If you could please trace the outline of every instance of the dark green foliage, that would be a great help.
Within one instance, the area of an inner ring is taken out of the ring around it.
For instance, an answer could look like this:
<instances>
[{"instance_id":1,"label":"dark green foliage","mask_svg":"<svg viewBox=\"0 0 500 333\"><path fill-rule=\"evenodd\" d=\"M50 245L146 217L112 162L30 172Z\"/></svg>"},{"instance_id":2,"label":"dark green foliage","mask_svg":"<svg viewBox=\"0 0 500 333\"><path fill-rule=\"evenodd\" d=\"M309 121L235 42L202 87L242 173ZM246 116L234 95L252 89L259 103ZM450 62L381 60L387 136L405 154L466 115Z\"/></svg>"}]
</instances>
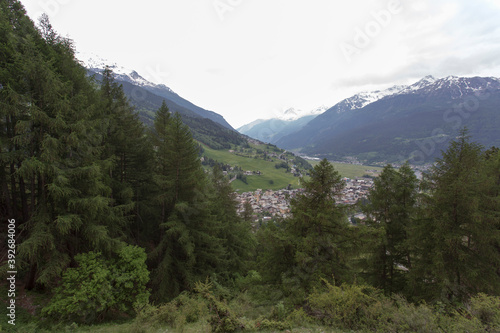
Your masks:
<instances>
[{"instance_id":1,"label":"dark green foliage","mask_svg":"<svg viewBox=\"0 0 500 333\"><path fill-rule=\"evenodd\" d=\"M212 274L221 265L224 249L218 237L219 227L211 214L209 199L207 192L208 182L198 158L198 148L193 140L189 130L182 122L180 115L176 113L170 120L166 108L162 108L155 125L156 130L157 158L162 164L158 164L156 180L160 189L158 201L162 204L162 219L159 224L160 239L156 247L150 254L151 265L154 269L152 282L157 292L154 296L156 300L167 300L176 296L184 290L191 289L196 281Z\"/></svg>"},{"instance_id":2,"label":"dark green foliage","mask_svg":"<svg viewBox=\"0 0 500 333\"><path fill-rule=\"evenodd\" d=\"M292 209L293 217L285 222L285 230L293 249L294 263L287 273L288 276L298 278L300 282L300 287L309 290L313 281L317 281L321 278L329 278L333 276L339 281L346 281L351 273L349 268L350 264L349 260L355 240L353 231L349 227L344 207L336 203L336 198L341 192L345 184L338 173L328 161L324 160L311 171L311 179L303 183L304 193L292 200Z\"/></svg>"},{"instance_id":3,"label":"dark green foliage","mask_svg":"<svg viewBox=\"0 0 500 333\"><path fill-rule=\"evenodd\" d=\"M377 230L376 237L369 251L370 256L367 262L368 274L367 278L371 281L374 286L381 288L389 294L403 292L407 285L407 272L411 267L412 263L408 236L411 232L412 222L416 219L417 209L418 181L409 165L405 164L399 170L395 170L391 165L387 165L381 174L374 181L374 186L368 197L369 203L362 208L368 218L366 224L371 228Z\"/></svg>"},{"instance_id":4,"label":"dark green foliage","mask_svg":"<svg viewBox=\"0 0 500 333\"><path fill-rule=\"evenodd\" d=\"M443 152L443 157L438 160L427 179L428 195L424 216L419 222L418 228L413 234L414 239L413 244L417 250L413 279L414 283L427 291L433 291L433 297L441 297L449 301L469 299L476 292L500 293L500 279L497 272L500 264L498 217L499 207L497 194L493 188L498 180L498 173L488 173L481 146L470 141L466 130L463 130L460 137L451 143L447 151Z\"/></svg>"},{"instance_id":5,"label":"dark green foliage","mask_svg":"<svg viewBox=\"0 0 500 333\"><path fill-rule=\"evenodd\" d=\"M106 181L106 163L99 159L102 148L102 134L99 127L98 96L86 77L83 68L75 61L71 41L60 37L52 30L46 18L42 19L39 33L24 14L15 1L7 3L2 2L2 21L11 20L15 25L9 25L10 32L3 36L11 39L12 47L6 57L10 62L2 62L3 81L7 85L2 91L2 119L5 123L6 141L2 140L2 153L7 152L6 159L2 158L2 186L8 190L7 209L17 221L23 236L17 240L19 244L19 262L30 268L25 285L30 289L34 287L35 281L44 285L50 285L71 262L76 253L94 250L109 252L114 245L114 238L124 231L116 229L124 222L119 212L110 205L111 190ZM18 33L23 33L23 38L14 38Z\"/></svg>"},{"instance_id":6,"label":"dark green foliage","mask_svg":"<svg viewBox=\"0 0 500 333\"><path fill-rule=\"evenodd\" d=\"M259 324L261 329L290 329L289 323L320 323L346 329L395 332L460 331L499 331L500 257L500 154L497 147L484 151L482 146L469 140L465 131L443 153L420 186L408 164L397 170L388 165L377 179L364 209L368 220L353 227L347 222L348 208L336 202L345 182L325 159L310 172L311 178L303 182L304 191L292 200L292 216L262 224L255 235L251 232L252 208L247 201L242 218L237 213L235 196L221 169L230 167L209 159L206 163L214 166L212 173L203 171L199 157L203 150L192 138L202 135L215 146L225 149L241 140L227 129L216 141L212 136L220 125L171 113L166 102L157 110L153 128L148 133L110 70L105 70L100 84L95 84L76 61L71 41L55 34L46 16L41 18L38 28L27 18L20 2L12 0L0 0L0 215L15 219L18 227L16 268L28 291L37 286L53 297L43 311L43 316L70 321L95 322L109 316L133 315L133 307L139 314L137 323L144 323L150 314L154 326L170 325L181 331L186 324L203 321L210 311L213 332L230 332ZM307 162L279 152L275 146L267 145L258 154L275 162L278 168L292 163L307 170ZM151 273L152 300L169 304L148 305L146 255ZM399 293L413 301L425 299L435 306L409 304ZM218 296L203 282L210 276ZM191 132L186 122L196 123L199 130ZM239 306L234 313L223 298ZM356 278L374 286L357 285ZM247 311L251 313L245 320L237 318ZM0 235L5 235L6 223L0 226ZM201 296L189 295L195 287Z\"/></svg>"},{"instance_id":7,"label":"dark green foliage","mask_svg":"<svg viewBox=\"0 0 500 333\"><path fill-rule=\"evenodd\" d=\"M149 297L149 292L145 289L149 279L149 273L145 263L146 255L143 249L131 246L124 246L117 252L117 258L108 261L102 257L101 253L91 252L75 255L76 268L67 268L64 272L62 278L62 284L54 290L54 296L51 301L43 310L44 314L60 320L89 323L101 320L106 313L113 308L122 311L131 311L136 303L146 303Z\"/></svg>"},{"instance_id":8,"label":"dark green foliage","mask_svg":"<svg viewBox=\"0 0 500 333\"><path fill-rule=\"evenodd\" d=\"M237 204L234 193L229 182L224 177L220 169L217 164L213 169L211 179L211 184L212 194L210 198L211 204L212 215L218 223L219 232L217 236L222 242L224 250L224 254L222 258L223 264L221 267L221 276L227 279L233 274L245 271L247 261L250 260L255 245L255 239L251 231L251 225L249 221L241 218L236 211Z\"/></svg>"}]
</instances>

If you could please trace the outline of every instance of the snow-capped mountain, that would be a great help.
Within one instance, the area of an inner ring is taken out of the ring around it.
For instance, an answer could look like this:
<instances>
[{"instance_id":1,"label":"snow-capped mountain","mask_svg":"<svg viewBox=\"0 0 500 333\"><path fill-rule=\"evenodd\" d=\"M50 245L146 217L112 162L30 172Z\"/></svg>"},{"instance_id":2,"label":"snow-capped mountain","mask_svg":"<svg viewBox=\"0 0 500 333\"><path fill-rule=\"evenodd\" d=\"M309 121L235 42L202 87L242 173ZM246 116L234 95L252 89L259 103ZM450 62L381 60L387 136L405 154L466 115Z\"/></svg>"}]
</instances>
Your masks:
<instances>
[{"instance_id":1,"label":"snow-capped mountain","mask_svg":"<svg viewBox=\"0 0 500 333\"><path fill-rule=\"evenodd\" d=\"M173 93L173 90L161 83L160 84L156 84L148 80L143 77L136 71L132 69L127 68L120 65L115 62L110 61L100 57L92 53L77 52L76 56L80 61L84 67L93 72L100 72L106 68L106 66L110 68L113 72L117 80L123 81L142 87L160 87L168 90Z\"/></svg>"},{"instance_id":2,"label":"snow-capped mountain","mask_svg":"<svg viewBox=\"0 0 500 333\"><path fill-rule=\"evenodd\" d=\"M309 111L304 111L294 108L290 108L275 116L275 118L267 119L258 119L237 129L241 133L249 136L264 142L274 143L282 137L299 130L311 120L329 108L325 106L321 106Z\"/></svg>"},{"instance_id":3,"label":"snow-capped mountain","mask_svg":"<svg viewBox=\"0 0 500 333\"><path fill-rule=\"evenodd\" d=\"M81 53L77 53L77 57L90 74L99 76L107 66L113 71L115 80L124 86L125 93L131 95L130 102L138 108L149 108L152 100L161 104L164 99L170 110L192 116L198 115L200 117L209 119L229 129L234 130L222 116L212 111L206 110L192 103L180 96L164 84L156 84L142 77L137 71L123 67L114 62L109 61L94 54Z\"/></svg>"},{"instance_id":4,"label":"snow-capped mountain","mask_svg":"<svg viewBox=\"0 0 500 333\"><path fill-rule=\"evenodd\" d=\"M457 99L467 95L482 91L495 90L500 88L500 79L493 77L464 77L450 76L440 79L436 79L431 76L427 76L413 85L412 84L398 93L402 95L406 94L419 95L429 95L444 94L453 99Z\"/></svg>"},{"instance_id":5,"label":"snow-capped mountain","mask_svg":"<svg viewBox=\"0 0 500 333\"><path fill-rule=\"evenodd\" d=\"M448 140L456 136L459 129L465 126L469 129L472 138L487 147L500 145L500 113L497 108L500 103L500 79L493 77L464 77L450 76L438 79L431 76L427 76L409 86L395 86L385 90L360 93L345 99L312 120L299 131L281 138L275 144L284 149L300 149L304 154L335 158L346 156L357 156L371 159L364 162L412 159L431 161L437 156Z\"/></svg>"},{"instance_id":6,"label":"snow-capped mountain","mask_svg":"<svg viewBox=\"0 0 500 333\"><path fill-rule=\"evenodd\" d=\"M334 112L338 113L342 113L348 111L360 109L368 105L385 97L393 95L398 93L407 88L407 86L399 85L394 86L384 90L379 90L368 92L362 92L345 99L338 103L333 107Z\"/></svg>"},{"instance_id":7,"label":"snow-capped mountain","mask_svg":"<svg viewBox=\"0 0 500 333\"><path fill-rule=\"evenodd\" d=\"M473 78L450 76L440 79L435 79L432 75L428 75L415 83L410 85L396 85L384 90L379 90L368 92L362 92L354 95L339 102L328 111L331 112L342 113L348 111L362 109L368 105L385 98L403 95L419 95L437 93L443 93L443 89L447 89L445 93L452 99L459 98L468 94L473 93L482 89L497 89L500 79L492 77L481 78L477 77Z\"/></svg>"},{"instance_id":8,"label":"snow-capped mountain","mask_svg":"<svg viewBox=\"0 0 500 333\"><path fill-rule=\"evenodd\" d=\"M309 111L305 111L298 109L292 107L284 111L275 118L278 119L285 121L295 121L301 118L308 116L316 116L326 111L329 107L323 106L321 106L316 108Z\"/></svg>"}]
</instances>

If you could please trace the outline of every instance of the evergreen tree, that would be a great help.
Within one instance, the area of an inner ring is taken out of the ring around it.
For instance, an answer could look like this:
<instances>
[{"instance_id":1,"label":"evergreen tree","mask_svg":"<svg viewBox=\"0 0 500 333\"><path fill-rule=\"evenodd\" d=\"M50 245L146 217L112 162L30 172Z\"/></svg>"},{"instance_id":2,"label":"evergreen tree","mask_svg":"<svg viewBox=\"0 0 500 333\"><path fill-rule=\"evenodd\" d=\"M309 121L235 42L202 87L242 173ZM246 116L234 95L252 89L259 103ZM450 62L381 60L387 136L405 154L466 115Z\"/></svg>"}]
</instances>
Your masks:
<instances>
[{"instance_id":1,"label":"evergreen tree","mask_svg":"<svg viewBox=\"0 0 500 333\"><path fill-rule=\"evenodd\" d=\"M407 272L411 267L411 258L408 240L408 234L415 216L418 192L418 182L416 177L408 164L404 164L399 170L395 170L391 165L387 165L381 174L374 181L374 186L368 197L369 204L363 207L367 218L367 225L377 230L375 242L370 250L370 256L368 262L368 277L375 286L383 289L388 293L398 293L403 291L407 284Z\"/></svg>"},{"instance_id":2,"label":"evergreen tree","mask_svg":"<svg viewBox=\"0 0 500 333\"><path fill-rule=\"evenodd\" d=\"M346 215L346 208L335 201L340 194L345 184L340 175L325 158L311 172L311 179L304 182L304 193L291 201L293 217L285 222L286 233L293 245L294 264L286 275L295 279L299 279L300 287L304 290L310 290L313 283L317 283L322 278L333 278L338 281L346 281L350 274L350 256L352 252L352 248L355 244L354 232L350 228Z\"/></svg>"},{"instance_id":3,"label":"evergreen tree","mask_svg":"<svg viewBox=\"0 0 500 333\"><path fill-rule=\"evenodd\" d=\"M83 68L76 62L71 41L58 37L45 19L42 33L35 28L17 1L2 1L2 38L7 38L6 44L13 47L1 48L6 54L6 62L1 63L2 81L6 83L6 88L2 90L2 118L6 125L2 128L6 141L2 141L2 154L6 152L6 158L2 158L2 187L11 192L6 205L12 212L21 230L19 234L18 260L21 265L29 268L25 287L32 288L36 281L43 285L53 284L78 252L93 250L109 251L115 243L108 229L120 219L109 209L108 188L103 182L103 174L99 164L101 134L97 128L96 97Z\"/></svg>"},{"instance_id":4,"label":"evergreen tree","mask_svg":"<svg viewBox=\"0 0 500 333\"><path fill-rule=\"evenodd\" d=\"M166 220L158 225L162 236L158 244L149 256L150 264L153 268L152 277L152 283L157 292L153 295L156 300L167 300L177 296L181 291L192 288L194 283L216 272L220 266L224 253L222 244L218 236L219 230L211 213L207 191L208 185L207 180L198 157L198 148L193 140L189 130L182 122L180 115L177 113L167 122L165 139L162 143L163 147L157 147L158 152L164 151L164 165L156 167L163 172L162 184L168 184L168 189L160 195L165 202ZM156 122L163 121L160 115Z\"/></svg>"},{"instance_id":5,"label":"evergreen tree","mask_svg":"<svg viewBox=\"0 0 500 333\"><path fill-rule=\"evenodd\" d=\"M432 294L422 295L433 298L442 298L450 301L467 299L473 294L480 292L489 292L495 294L500 292L500 279L498 273L500 258L498 250L499 233L498 202L498 197L494 198L494 191L489 193L487 183L498 181L498 174L488 174L485 170L484 155L479 144L472 142L464 129L458 138L450 143L449 147L437 161L428 178L428 194L425 219L421 220L414 236L413 244L418 252L412 275L413 285L421 288L418 292L428 291Z\"/></svg>"},{"instance_id":6,"label":"evergreen tree","mask_svg":"<svg viewBox=\"0 0 500 333\"><path fill-rule=\"evenodd\" d=\"M130 105L123 91L122 85L116 84L112 70L106 67L102 74L102 80L100 90L100 115L102 119L100 130L104 133L102 163L107 172L107 183L112 189L111 196L113 209L122 217L123 224L116 224L117 232L121 232L129 236L138 237L145 227L141 215L142 210L150 211L150 189L153 183L152 175L153 161L153 149L143 126L134 110Z\"/></svg>"},{"instance_id":7,"label":"evergreen tree","mask_svg":"<svg viewBox=\"0 0 500 333\"><path fill-rule=\"evenodd\" d=\"M161 210L160 217L160 223L164 223L166 221L167 213L167 205L169 198L169 189L174 185L169 182L169 173L167 168L169 155L168 146L168 128L171 122L170 112L164 100L162 105L157 112L155 117L153 130L151 133L152 140L151 140L155 150L155 167L154 178L155 184L159 191L157 198L157 202L159 205Z\"/></svg>"},{"instance_id":8,"label":"evergreen tree","mask_svg":"<svg viewBox=\"0 0 500 333\"><path fill-rule=\"evenodd\" d=\"M236 273L243 273L246 261L250 259L255 243L254 237L251 232L251 225L249 221L243 220L236 212L237 203L235 199L235 194L229 182L225 179L221 170L217 163L213 168L211 180L211 199L212 213L219 229L218 238L222 240L222 245L224 249L223 266L219 274L228 279Z\"/></svg>"}]
</instances>

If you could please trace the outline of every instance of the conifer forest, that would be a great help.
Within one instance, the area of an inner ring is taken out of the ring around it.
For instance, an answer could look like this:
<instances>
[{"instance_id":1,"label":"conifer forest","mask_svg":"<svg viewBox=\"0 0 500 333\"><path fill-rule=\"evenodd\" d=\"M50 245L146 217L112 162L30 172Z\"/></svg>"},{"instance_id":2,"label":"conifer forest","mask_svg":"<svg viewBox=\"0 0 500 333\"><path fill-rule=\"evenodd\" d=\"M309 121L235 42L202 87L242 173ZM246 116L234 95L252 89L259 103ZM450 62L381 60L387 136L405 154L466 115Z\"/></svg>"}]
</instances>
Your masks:
<instances>
[{"instance_id":1,"label":"conifer forest","mask_svg":"<svg viewBox=\"0 0 500 333\"><path fill-rule=\"evenodd\" d=\"M482 146L471 139L465 127L420 180L407 163L399 168L387 165L376 179L367 199L355 206L344 206L337 199L346 182L326 159L316 165L302 183L303 191L291 200L291 216L258 225L251 224L251 206L238 215L234 191L218 165L207 171L200 162L200 147L178 113L171 112L165 103L157 110L152 127L143 124L108 67L100 80L88 76L85 68L76 60L73 42L54 31L46 15L34 24L18 0L0 0L0 254L1 330L8 332L279 332L500 332L500 149ZM367 215L363 222L350 220L353 210ZM15 315L9 317L11 300L15 299ZM15 273L14 290L9 278Z\"/></svg>"}]
</instances>

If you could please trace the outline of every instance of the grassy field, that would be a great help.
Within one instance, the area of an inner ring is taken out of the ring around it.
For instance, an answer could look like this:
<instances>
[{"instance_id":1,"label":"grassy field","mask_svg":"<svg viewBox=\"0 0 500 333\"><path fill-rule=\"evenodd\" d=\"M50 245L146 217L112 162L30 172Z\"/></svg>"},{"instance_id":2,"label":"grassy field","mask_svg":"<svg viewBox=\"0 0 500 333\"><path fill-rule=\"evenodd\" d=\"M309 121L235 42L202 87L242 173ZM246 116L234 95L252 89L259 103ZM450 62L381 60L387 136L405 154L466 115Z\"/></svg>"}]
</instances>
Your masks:
<instances>
[{"instance_id":1,"label":"grassy field","mask_svg":"<svg viewBox=\"0 0 500 333\"><path fill-rule=\"evenodd\" d=\"M247 176L247 184L241 180L237 179L231 183L234 190L238 192L243 192L254 191L257 189L265 189L277 190L285 188L290 184L294 188L301 188L300 179L282 168L276 169L274 164L282 162L276 158L270 161L260 158L256 158L241 156L228 150L214 150L204 145L204 156L232 166L237 166L241 168L245 171L260 171L262 175L253 175ZM381 167L336 163L331 163L335 168L343 177L352 178L361 177L365 175L377 176L382 170ZM256 146L250 145L255 150L259 149L269 153L276 152L273 148L265 145ZM317 165L320 161L307 161L313 166Z\"/></svg>"},{"instance_id":2,"label":"grassy field","mask_svg":"<svg viewBox=\"0 0 500 333\"><path fill-rule=\"evenodd\" d=\"M383 168L379 167L361 165L357 165L340 163L335 163L331 163L334 167L343 177L352 178L361 177L367 174L373 176L375 176L382 171ZM319 164L319 161L308 161L311 165L315 166L315 165ZM372 171L376 170L376 172Z\"/></svg>"},{"instance_id":3,"label":"grassy field","mask_svg":"<svg viewBox=\"0 0 500 333\"><path fill-rule=\"evenodd\" d=\"M232 186L235 191L240 192L254 191L257 189L266 189L277 190L286 188L290 183L294 189L300 187L299 178L290 173L286 173L285 169L282 168L278 169L275 168L275 164L281 161L275 158L271 161L241 156L231 153L227 150L214 150L204 146L205 151L204 155L215 160L234 166L240 167L245 171L260 171L262 175L255 175L247 176L247 184L240 180L236 180L232 182Z\"/></svg>"}]
</instances>

